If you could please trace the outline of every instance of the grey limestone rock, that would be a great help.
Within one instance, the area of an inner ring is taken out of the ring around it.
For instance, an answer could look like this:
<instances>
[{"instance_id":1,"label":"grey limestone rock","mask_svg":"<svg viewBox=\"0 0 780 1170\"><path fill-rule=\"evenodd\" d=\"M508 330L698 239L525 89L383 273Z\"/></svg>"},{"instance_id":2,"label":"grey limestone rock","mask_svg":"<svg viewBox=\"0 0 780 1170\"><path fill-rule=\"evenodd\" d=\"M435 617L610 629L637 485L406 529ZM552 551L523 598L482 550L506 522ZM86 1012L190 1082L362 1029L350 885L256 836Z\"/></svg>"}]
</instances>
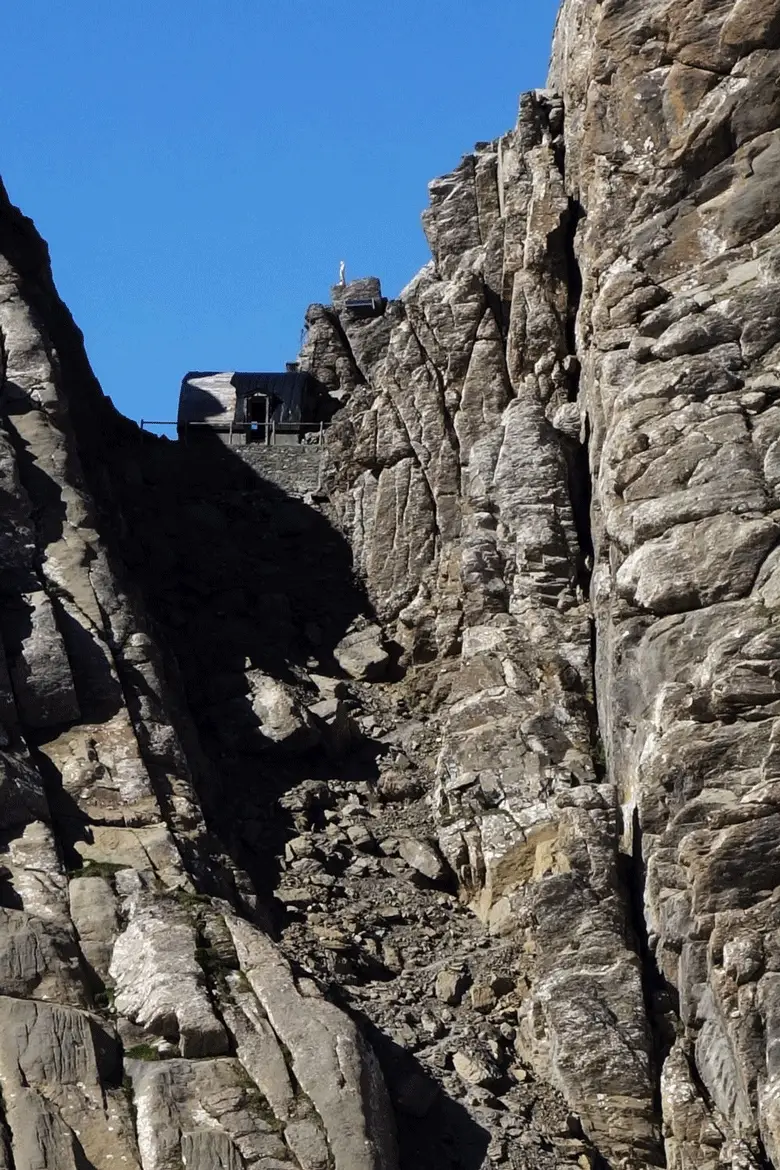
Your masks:
<instances>
[{"instance_id":1,"label":"grey limestone rock","mask_svg":"<svg viewBox=\"0 0 780 1170\"><path fill-rule=\"evenodd\" d=\"M358 680L372 682L381 680L385 676L389 662L389 656L383 645L382 632L376 625L369 624L345 635L334 649L334 656L341 669L351 678Z\"/></svg>"},{"instance_id":2,"label":"grey limestone rock","mask_svg":"<svg viewBox=\"0 0 780 1170\"><path fill-rule=\"evenodd\" d=\"M435 988L437 997L444 1002L453 1006L459 1004L469 986L471 978L463 972L452 971L445 968L437 974Z\"/></svg>"},{"instance_id":3,"label":"grey limestone rock","mask_svg":"<svg viewBox=\"0 0 780 1170\"><path fill-rule=\"evenodd\" d=\"M407 837L398 842L398 851L400 855L410 866L424 877L433 882L446 882L449 876L449 870L437 847L433 842Z\"/></svg>"},{"instance_id":4,"label":"grey limestone rock","mask_svg":"<svg viewBox=\"0 0 780 1170\"><path fill-rule=\"evenodd\" d=\"M780 187L780 11L777 0L563 0L547 88L522 96L516 127L432 183L424 224L433 258L393 301L371 277L335 287L330 305L311 306L299 366L320 384L328 442L296 480L293 451L276 477L220 451L193 453L139 434L99 393L77 332L51 281L45 244L0 191L0 644L0 1163L24 1170L94 1167L373 1170L450 1165L453 1146L468 1168L754 1170L780 1166L779 758L780 680ZM391 1092L372 1052L356 1020L369 1024ZM268 933L272 895L281 918L278 943Z\"/></svg>"},{"instance_id":5,"label":"grey limestone rock","mask_svg":"<svg viewBox=\"0 0 780 1170\"><path fill-rule=\"evenodd\" d=\"M182 1057L220 1056L228 1052L229 1042L224 1027L216 1017L210 1003L204 974L196 958L196 933L193 923L170 903L164 902L147 907L130 905L129 922L114 944L109 974L114 986L116 1010L147 1033L178 1044Z\"/></svg>"}]
</instances>

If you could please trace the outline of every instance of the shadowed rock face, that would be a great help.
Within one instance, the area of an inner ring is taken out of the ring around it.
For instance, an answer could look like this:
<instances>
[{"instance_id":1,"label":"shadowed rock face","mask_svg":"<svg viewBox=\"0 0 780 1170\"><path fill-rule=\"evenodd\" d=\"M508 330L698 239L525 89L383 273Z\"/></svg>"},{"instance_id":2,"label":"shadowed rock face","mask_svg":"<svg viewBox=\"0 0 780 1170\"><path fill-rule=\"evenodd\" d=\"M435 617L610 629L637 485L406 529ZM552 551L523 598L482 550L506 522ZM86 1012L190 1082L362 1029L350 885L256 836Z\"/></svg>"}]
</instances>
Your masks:
<instances>
[{"instance_id":1,"label":"shadowed rock face","mask_svg":"<svg viewBox=\"0 0 780 1170\"><path fill-rule=\"evenodd\" d=\"M310 306L300 364L323 385L334 411L321 496L281 490L223 446L188 448L139 434L100 394L33 227L1 195L0 662L0 1166L66 1168L369 1170L598 1167L759 1170L780 1164L780 845L780 788L775 774L779 681L780 393L780 5L775 1L565 0L556 29L549 88L523 96L516 128L432 184L424 221L434 258L393 302L369 278L335 290L332 306Z\"/></svg>"},{"instance_id":2,"label":"shadowed rock face","mask_svg":"<svg viewBox=\"0 0 780 1170\"><path fill-rule=\"evenodd\" d=\"M255 888L208 830L200 798L218 785L192 723L170 656L166 666L127 570L135 547L115 505L122 487L143 496L136 429L115 415L91 377L78 335L52 287L44 245L2 192L0 204L0 339L2 343L2 559L0 570L2 728L0 998L1 1162L17 1169L129 1165L162 1170L175 1166L393 1170L397 1163L392 1111L376 1060L350 1017L324 999L321 986L291 970L266 932ZM236 735L270 744L286 736L307 743L308 724L291 688L261 672L249 637L240 660L247 691L262 697L224 719ZM152 570L163 585L172 581L167 524L192 535L173 502L139 521L163 553ZM194 588L217 588L219 580L188 565ZM233 653L238 635L227 631L221 639ZM207 511L199 520L201 534L215 518Z\"/></svg>"}]
</instances>

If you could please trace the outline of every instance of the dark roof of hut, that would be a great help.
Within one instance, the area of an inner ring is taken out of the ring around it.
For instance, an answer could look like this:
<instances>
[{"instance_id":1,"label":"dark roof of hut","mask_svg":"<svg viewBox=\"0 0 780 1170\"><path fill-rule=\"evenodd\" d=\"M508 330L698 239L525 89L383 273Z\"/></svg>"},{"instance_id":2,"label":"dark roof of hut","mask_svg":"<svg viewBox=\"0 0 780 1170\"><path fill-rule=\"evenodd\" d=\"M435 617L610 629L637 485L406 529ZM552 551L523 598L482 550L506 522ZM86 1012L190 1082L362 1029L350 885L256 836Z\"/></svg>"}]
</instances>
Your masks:
<instances>
[{"instance_id":1,"label":"dark roof of hut","mask_svg":"<svg viewBox=\"0 0 780 1170\"><path fill-rule=\"evenodd\" d=\"M178 425L193 423L207 424L217 427L229 427L232 422L246 422L244 403L254 395L265 395L270 399L270 417L279 425L292 425L312 421L316 395L314 380L306 372L267 373L216 372L190 372L183 378L179 400Z\"/></svg>"}]
</instances>

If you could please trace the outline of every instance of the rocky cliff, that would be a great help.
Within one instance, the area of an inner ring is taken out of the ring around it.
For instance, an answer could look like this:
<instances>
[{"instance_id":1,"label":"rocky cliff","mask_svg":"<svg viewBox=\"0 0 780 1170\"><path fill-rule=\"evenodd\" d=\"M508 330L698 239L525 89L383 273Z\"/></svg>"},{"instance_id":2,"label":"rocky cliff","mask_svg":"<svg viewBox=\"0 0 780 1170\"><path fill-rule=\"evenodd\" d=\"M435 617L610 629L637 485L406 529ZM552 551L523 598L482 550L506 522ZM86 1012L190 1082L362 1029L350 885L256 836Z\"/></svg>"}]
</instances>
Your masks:
<instances>
[{"instance_id":1,"label":"rocky cliff","mask_svg":"<svg viewBox=\"0 0 780 1170\"><path fill-rule=\"evenodd\" d=\"M516 128L432 184L424 220L433 259L395 301L384 303L374 280L335 289L332 305L310 306L300 364L318 378L334 413L318 488L290 491L289 453L280 479L223 446L174 444L141 433L115 412L91 376L80 336L53 288L45 245L3 194L0 205L2 383L0 581L0 835L0 1165L16 1170L133 1166L146 1170L379 1170L600 1167L757 1170L780 1165L780 781L780 632L780 307L780 6L776 0L565 0L556 29L549 88L523 96Z\"/></svg>"}]
</instances>

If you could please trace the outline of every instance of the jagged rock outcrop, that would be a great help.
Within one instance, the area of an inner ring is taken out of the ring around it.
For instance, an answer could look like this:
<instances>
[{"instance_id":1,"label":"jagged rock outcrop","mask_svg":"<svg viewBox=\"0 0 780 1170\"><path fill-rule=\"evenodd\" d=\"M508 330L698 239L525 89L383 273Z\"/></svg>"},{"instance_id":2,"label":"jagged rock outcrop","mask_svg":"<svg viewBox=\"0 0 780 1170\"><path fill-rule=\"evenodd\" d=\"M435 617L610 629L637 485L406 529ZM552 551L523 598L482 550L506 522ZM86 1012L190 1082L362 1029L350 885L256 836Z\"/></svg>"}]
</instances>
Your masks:
<instances>
[{"instance_id":1,"label":"jagged rock outcrop","mask_svg":"<svg viewBox=\"0 0 780 1170\"><path fill-rule=\"evenodd\" d=\"M394 301L370 277L334 288L331 304L310 306L300 362L328 396L327 475L317 454L316 488L287 493L219 443L194 450L146 436L115 414L94 383L76 330L54 292L41 239L4 198L0 202L0 331L4 367L0 440L0 752L3 756L0 894L0 1159L15 1167L178 1166L318 1170L510 1166L516 1169L780 1167L778 823L780 440L780 203L774 165L780 155L780 8L776 0L720 0L683 6L666 0L564 0L556 30L549 87L523 96L516 128L432 184L424 221L433 259Z\"/></svg>"}]
</instances>

